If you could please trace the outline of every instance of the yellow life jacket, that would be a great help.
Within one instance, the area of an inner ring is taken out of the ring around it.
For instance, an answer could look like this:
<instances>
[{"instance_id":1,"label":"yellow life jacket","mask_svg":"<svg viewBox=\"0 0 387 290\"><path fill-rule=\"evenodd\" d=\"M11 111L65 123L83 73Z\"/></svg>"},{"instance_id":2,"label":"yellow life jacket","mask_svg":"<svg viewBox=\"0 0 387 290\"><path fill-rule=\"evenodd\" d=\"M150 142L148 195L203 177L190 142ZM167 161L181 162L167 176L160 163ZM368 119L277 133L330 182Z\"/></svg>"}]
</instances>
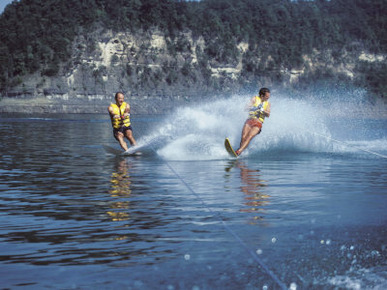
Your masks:
<instances>
[{"instance_id":1,"label":"yellow life jacket","mask_svg":"<svg viewBox=\"0 0 387 290\"><path fill-rule=\"evenodd\" d=\"M255 96L255 101L252 107L250 108L249 113L249 119L257 119L262 123L264 122L265 116L261 111L261 109L266 110L269 105L269 103L268 101L264 101L262 102L261 98L259 96Z\"/></svg>"},{"instance_id":2,"label":"yellow life jacket","mask_svg":"<svg viewBox=\"0 0 387 290\"><path fill-rule=\"evenodd\" d=\"M127 116L123 119L119 118L113 118L113 116L111 116L111 120L113 128L118 129L124 126L128 128L131 124L129 116ZM121 116L124 115L126 109L127 103L125 102L124 101L120 107L116 106L118 105L112 103L111 106L113 109L113 115L117 115Z\"/></svg>"}]
</instances>

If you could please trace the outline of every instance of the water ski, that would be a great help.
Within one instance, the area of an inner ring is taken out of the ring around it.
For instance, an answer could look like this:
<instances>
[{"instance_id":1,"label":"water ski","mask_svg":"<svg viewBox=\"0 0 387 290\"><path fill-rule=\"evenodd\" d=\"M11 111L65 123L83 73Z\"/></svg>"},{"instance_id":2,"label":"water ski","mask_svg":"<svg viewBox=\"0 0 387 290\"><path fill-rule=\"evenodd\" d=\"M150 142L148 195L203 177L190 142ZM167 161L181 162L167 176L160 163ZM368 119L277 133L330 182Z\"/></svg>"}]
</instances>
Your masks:
<instances>
[{"instance_id":1,"label":"water ski","mask_svg":"<svg viewBox=\"0 0 387 290\"><path fill-rule=\"evenodd\" d=\"M126 151L122 153L122 155L129 156L138 156L143 154L139 151L143 146L133 146L129 148L128 147L128 151L127 149Z\"/></svg>"},{"instance_id":2,"label":"water ski","mask_svg":"<svg viewBox=\"0 0 387 290\"><path fill-rule=\"evenodd\" d=\"M234 158L238 157L238 156L232 147L228 138L226 138L225 141L225 147L227 151L231 157L236 157Z\"/></svg>"},{"instance_id":3,"label":"water ski","mask_svg":"<svg viewBox=\"0 0 387 290\"><path fill-rule=\"evenodd\" d=\"M106 145L103 145L104 148L106 152L107 152L114 155L118 155L133 156L138 156L143 154L137 150L139 150L138 146L137 149L134 145L134 147L130 147L128 150L123 152L122 149L117 149L117 148Z\"/></svg>"}]
</instances>

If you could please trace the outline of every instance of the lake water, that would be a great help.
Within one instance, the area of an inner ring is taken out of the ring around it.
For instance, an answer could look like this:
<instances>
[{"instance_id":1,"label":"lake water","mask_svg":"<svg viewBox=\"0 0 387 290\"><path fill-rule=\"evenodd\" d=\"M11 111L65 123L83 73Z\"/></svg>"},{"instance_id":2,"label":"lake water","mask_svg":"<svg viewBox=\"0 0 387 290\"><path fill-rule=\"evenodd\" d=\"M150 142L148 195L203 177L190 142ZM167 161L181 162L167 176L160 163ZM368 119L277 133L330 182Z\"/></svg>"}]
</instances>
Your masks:
<instances>
[{"instance_id":1,"label":"lake water","mask_svg":"<svg viewBox=\"0 0 387 290\"><path fill-rule=\"evenodd\" d=\"M117 146L107 116L95 115L2 115L0 119L0 262L0 283L3 288L66 288L193 289L386 289L387 159L387 119L366 119L347 114L334 117L315 104L304 104L300 109L298 101L273 99L272 117L265 122L262 133L253 140L245 154L237 160L229 159L222 145L226 135L236 146L245 116L242 98L231 99L182 108L167 116L132 116L134 134L139 143L148 143L141 157L112 156L101 145Z\"/></svg>"}]
</instances>

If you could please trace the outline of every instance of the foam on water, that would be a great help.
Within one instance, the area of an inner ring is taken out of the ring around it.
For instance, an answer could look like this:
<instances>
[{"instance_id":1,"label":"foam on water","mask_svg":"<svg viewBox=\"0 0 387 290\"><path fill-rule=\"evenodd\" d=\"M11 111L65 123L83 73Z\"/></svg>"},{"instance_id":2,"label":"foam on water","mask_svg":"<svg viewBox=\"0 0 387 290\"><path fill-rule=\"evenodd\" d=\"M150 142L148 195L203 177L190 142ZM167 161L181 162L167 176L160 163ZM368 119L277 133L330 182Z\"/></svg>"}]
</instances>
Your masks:
<instances>
[{"instance_id":1,"label":"foam on water","mask_svg":"<svg viewBox=\"0 0 387 290\"><path fill-rule=\"evenodd\" d=\"M245 108L251 97L246 95L238 95L231 98L180 108L163 121L155 132L138 140L142 142L156 138L164 139L155 149L160 156L169 160L204 160L223 159L229 157L224 148L224 140L227 136L236 149L239 145L242 127L247 116ZM266 119L261 134L253 139L248 148L243 154L244 158L271 154L304 152L321 153L346 153L356 151L356 149L340 144L335 143L331 138L333 133L340 136L340 130L345 130L338 127L329 128L329 122L340 113L342 116L346 107L349 113L353 111L348 104L344 105L329 106L329 102L325 100L321 102L292 99L279 94L272 94L271 102L272 106L270 118ZM349 138L353 146L357 145L365 147L370 147L374 150L386 147L387 143L385 138L380 140L358 139L359 133ZM355 116L347 116L347 118L355 118Z\"/></svg>"},{"instance_id":2,"label":"foam on water","mask_svg":"<svg viewBox=\"0 0 387 290\"><path fill-rule=\"evenodd\" d=\"M376 268L372 268L368 269L362 268L355 271L350 271L345 275L339 275L329 278L327 282L331 285L336 288L353 289L355 290L360 289L386 289L387 285L386 278L385 269ZM323 285L326 285L326 282L323 282Z\"/></svg>"}]
</instances>

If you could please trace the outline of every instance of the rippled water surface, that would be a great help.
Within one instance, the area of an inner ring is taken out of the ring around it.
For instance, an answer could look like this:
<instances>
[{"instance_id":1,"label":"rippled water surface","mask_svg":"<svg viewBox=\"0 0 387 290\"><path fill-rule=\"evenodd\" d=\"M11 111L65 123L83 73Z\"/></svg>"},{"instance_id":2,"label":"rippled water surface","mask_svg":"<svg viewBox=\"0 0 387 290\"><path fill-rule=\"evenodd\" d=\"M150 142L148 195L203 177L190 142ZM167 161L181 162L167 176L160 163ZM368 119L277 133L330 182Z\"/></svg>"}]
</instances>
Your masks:
<instances>
[{"instance_id":1,"label":"rippled water surface","mask_svg":"<svg viewBox=\"0 0 387 290\"><path fill-rule=\"evenodd\" d=\"M378 120L369 123L374 138L355 138L350 129L345 128L346 135L332 132L331 138L341 138L347 143L332 145L332 139L321 143L304 136L275 135L275 119L255 141L242 159L230 160L222 149L223 129L209 128L211 134L201 136L191 128L180 129L169 117L133 116L134 136L141 142L152 139L142 156L134 157L113 156L105 151L101 144L116 146L107 116L92 115L8 116L0 117L0 260L0 280L2 288L15 288L19 286L60 288L203 289L273 289L295 287L299 289L321 288L386 288L387 160L383 157L386 153L386 121ZM271 142L260 148L259 138ZM382 155L356 150L357 146ZM193 127L203 130L199 121Z\"/></svg>"}]
</instances>

